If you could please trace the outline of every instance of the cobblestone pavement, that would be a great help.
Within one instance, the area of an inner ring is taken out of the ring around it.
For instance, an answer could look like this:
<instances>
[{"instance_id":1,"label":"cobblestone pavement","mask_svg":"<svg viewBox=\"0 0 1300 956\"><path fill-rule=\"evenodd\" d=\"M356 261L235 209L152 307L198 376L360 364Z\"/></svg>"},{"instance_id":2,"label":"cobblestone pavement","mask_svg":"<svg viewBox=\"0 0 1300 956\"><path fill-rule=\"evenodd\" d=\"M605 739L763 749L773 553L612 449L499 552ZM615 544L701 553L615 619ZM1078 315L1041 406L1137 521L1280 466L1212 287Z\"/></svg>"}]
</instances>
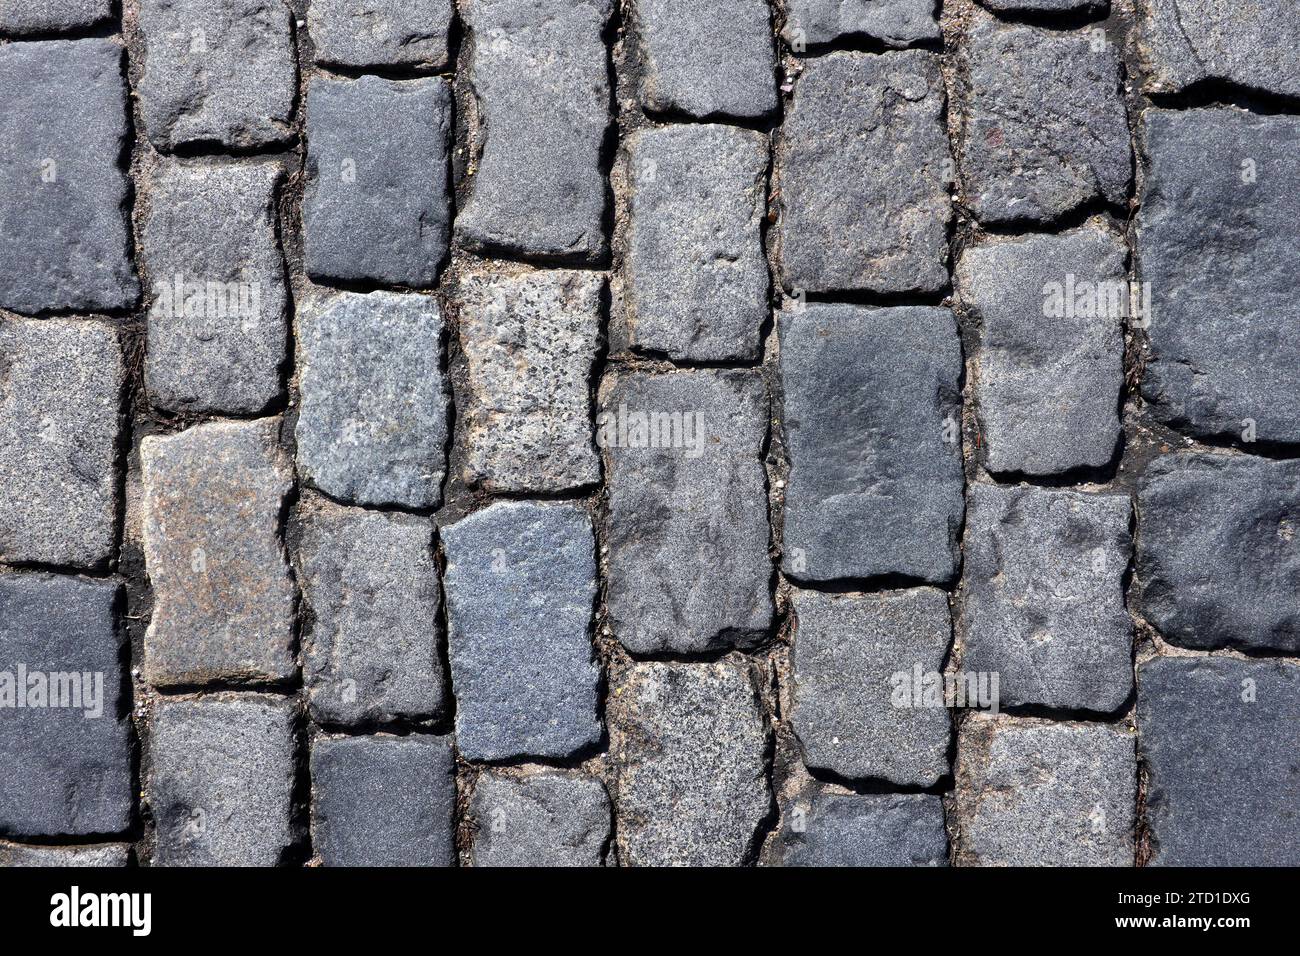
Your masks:
<instances>
[{"instance_id":1,"label":"cobblestone pavement","mask_svg":"<svg viewBox=\"0 0 1300 956\"><path fill-rule=\"evenodd\" d=\"M1291 0L942 0L718 0L0 0L0 863L343 865L1300 864L1300 22Z\"/></svg>"}]
</instances>

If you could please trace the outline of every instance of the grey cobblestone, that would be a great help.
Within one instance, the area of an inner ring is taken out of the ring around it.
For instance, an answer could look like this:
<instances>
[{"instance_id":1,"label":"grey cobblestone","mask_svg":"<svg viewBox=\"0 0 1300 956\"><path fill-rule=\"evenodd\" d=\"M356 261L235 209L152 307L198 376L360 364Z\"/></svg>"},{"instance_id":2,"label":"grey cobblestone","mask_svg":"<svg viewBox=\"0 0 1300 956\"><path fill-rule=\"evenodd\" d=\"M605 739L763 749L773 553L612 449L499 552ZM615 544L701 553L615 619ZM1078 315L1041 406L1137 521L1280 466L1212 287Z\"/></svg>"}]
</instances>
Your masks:
<instances>
[{"instance_id":1,"label":"grey cobblestone","mask_svg":"<svg viewBox=\"0 0 1300 956\"><path fill-rule=\"evenodd\" d=\"M477 828L471 855L474 866L518 867L531 866L562 867L600 867L611 833L611 811L609 798L602 784L591 777L543 773L518 778L488 771L478 778L469 814Z\"/></svg>"},{"instance_id":2,"label":"grey cobblestone","mask_svg":"<svg viewBox=\"0 0 1300 956\"><path fill-rule=\"evenodd\" d=\"M771 862L785 867L859 867L944 866L948 865L948 843L941 798L928 794L854 794L818 793L809 800L790 804Z\"/></svg>"},{"instance_id":3,"label":"grey cobblestone","mask_svg":"<svg viewBox=\"0 0 1300 956\"><path fill-rule=\"evenodd\" d=\"M117 843L77 846L43 846L8 843L0 841L0 867L67 867L90 868L124 867L128 865L131 846L127 843Z\"/></svg>"},{"instance_id":4,"label":"grey cobblestone","mask_svg":"<svg viewBox=\"0 0 1300 956\"><path fill-rule=\"evenodd\" d=\"M315 58L318 63L355 68L401 66L441 69L448 63L449 32L453 11L453 0L310 0L307 11L307 24L315 49Z\"/></svg>"},{"instance_id":5,"label":"grey cobblestone","mask_svg":"<svg viewBox=\"0 0 1300 956\"><path fill-rule=\"evenodd\" d=\"M1000 13L1010 12L1047 13L1070 12L1085 12L1091 14L1101 13L1109 8L1110 0L978 0L987 9Z\"/></svg>"},{"instance_id":6,"label":"grey cobblestone","mask_svg":"<svg viewBox=\"0 0 1300 956\"><path fill-rule=\"evenodd\" d=\"M7 0L0 8L0 33L16 36L64 32L92 27L108 19L114 10L112 0Z\"/></svg>"},{"instance_id":7,"label":"grey cobblestone","mask_svg":"<svg viewBox=\"0 0 1300 956\"><path fill-rule=\"evenodd\" d=\"M786 24L781 34L797 53L805 52L799 48L864 35L878 39L892 46L906 46L919 41L938 41L941 35L936 15L936 0L785 0Z\"/></svg>"}]
</instances>

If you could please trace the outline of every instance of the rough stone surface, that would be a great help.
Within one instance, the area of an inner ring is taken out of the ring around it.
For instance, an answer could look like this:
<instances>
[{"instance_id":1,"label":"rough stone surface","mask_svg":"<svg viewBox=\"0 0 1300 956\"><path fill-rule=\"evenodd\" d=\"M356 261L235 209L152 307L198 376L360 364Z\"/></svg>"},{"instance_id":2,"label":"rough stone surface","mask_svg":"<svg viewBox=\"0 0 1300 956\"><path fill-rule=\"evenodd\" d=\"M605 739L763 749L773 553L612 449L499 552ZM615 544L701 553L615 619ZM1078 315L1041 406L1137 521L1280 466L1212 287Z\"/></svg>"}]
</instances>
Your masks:
<instances>
[{"instance_id":1,"label":"rough stone surface","mask_svg":"<svg viewBox=\"0 0 1300 956\"><path fill-rule=\"evenodd\" d=\"M33 34L58 33L89 28L97 25L111 16L113 11L113 0L0 0L0 34L19 36Z\"/></svg>"},{"instance_id":2,"label":"rough stone surface","mask_svg":"<svg viewBox=\"0 0 1300 956\"><path fill-rule=\"evenodd\" d=\"M1136 569L1138 609L1166 640L1180 646L1205 650L1231 647L1293 655L1300 654L1300 461L1270 461L1249 456L1187 453L1163 457L1150 465L1139 486L1138 509L1140 519Z\"/></svg>"},{"instance_id":3,"label":"rough stone surface","mask_svg":"<svg viewBox=\"0 0 1300 956\"><path fill-rule=\"evenodd\" d=\"M465 275L459 283L459 338L468 366L468 400L463 410L467 451L464 472L467 482L490 491L554 493L583 487L600 481L600 465L591 424L591 378L601 342L603 278L597 273L564 270L508 271L492 268Z\"/></svg>"},{"instance_id":4,"label":"rough stone surface","mask_svg":"<svg viewBox=\"0 0 1300 956\"><path fill-rule=\"evenodd\" d=\"M325 866L411 867L450 866L455 862L454 817L456 803L455 762L449 738L414 735L403 737L380 736L370 737L318 738L311 751L313 846Z\"/></svg>"},{"instance_id":5,"label":"rough stone surface","mask_svg":"<svg viewBox=\"0 0 1300 956\"><path fill-rule=\"evenodd\" d=\"M154 701L150 742L150 762L146 795L152 809L157 839L153 860L154 865L219 866L272 866L280 862L292 839L290 799L294 780L294 709L290 699L259 694L222 694L195 699L160 698Z\"/></svg>"},{"instance_id":6,"label":"rough stone surface","mask_svg":"<svg viewBox=\"0 0 1300 956\"><path fill-rule=\"evenodd\" d=\"M38 573L0 575L0 781L0 832L17 837L116 833L128 829L133 819L129 725L122 718L120 651L122 641L115 618L121 588L112 582Z\"/></svg>"},{"instance_id":7,"label":"rough stone surface","mask_svg":"<svg viewBox=\"0 0 1300 956\"><path fill-rule=\"evenodd\" d=\"M1132 165L1127 118L1120 92L1120 61L1112 45L1099 46L1092 31L1052 31L1024 25L1003 25L984 15L970 33L967 55L970 69L969 115L960 153L967 203L980 221L985 223L1050 222L1098 199L1118 206L1126 201Z\"/></svg>"},{"instance_id":8,"label":"rough stone surface","mask_svg":"<svg viewBox=\"0 0 1300 956\"><path fill-rule=\"evenodd\" d=\"M1045 722L973 715L964 725L959 748L956 809L962 836L956 863L969 866L1133 866L1135 853L1134 831L1137 794L1137 770L1134 735L1120 727L1098 724Z\"/></svg>"},{"instance_id":9,"label":"rough stone surface","mask_svg":"<svg viewBox=\"0 0 1300 956\"><path fill-rule=\"evenodd\" d=\"M941 797L928 794L872 794L868 795L819 793L810 800L788 806L771 862L786 867L855 867L946 866L948 862L948 843Z\"/></svg>"},{"instance_id":10,"label":"rough stone surface","mask_svg":"<svg viewBox=\"0 0 1300 956\"><path fill-rule=\"evenodd\" d=\"M273 446L278 419L242 423L222 422L199 425L170 437L146 437L141 444L143 483L143 549L155 605L144 643L144 674L153 685L189 685L219 681L271 681L287 679L295 672L293 623L296 592L280 540L281 508L292 482L289 465Z\"/></svg>"},{"instance_id":11,"label":"rough stone surface","mask_svg":"<svg viewBox=\"0 0 1300 956\"><path fill-rule=\"evenodd\" d=\"M762 329L768 317L769 274L761 238L768 160L766 138L760 133L717 125L679 125L638 131L629 138L626 174L630 183L628 210L629 229L622 286L623 334L630 348L680 361L755 361L762 356Z\"/></svg>"},{"instance_id":12,"label":"rough stone surface","mask_svg":"<svg viewBox=\"0 0 1300 956\"><path fill-rule=\"evenodd\" d=\"M1138 673L1138 745L1147 770L1146 809L1151 838L1151 866L1300 866L1300 769L1295 742L1300 738L1300 668L1291 662L1200 658L1160 658L1143 664Z\"/></svg>"},{"instance_id":13,"label":"rough stone surface","mask_svg":"<svg viewBox=\"0 0 1300 956\"><path fill-rule=\"evenodd\" d=\"M301 407L296 429L298 469L306 481L340 501L373 506L396 505L411 508L437 508L446 467L449 391L441 360L443 323L437 301L431 296L348 292L305 303L299 312L300 385Z\"/></svg>"},{"instance_id":14,"label":"rough stone surface","mask_svg":"<svg viewBox=\"0 0 1300 956\"><path fill-rule=\"evenodd\" d=\"M151 403L177 412L247 414L259 413L281 395L281 371L287 352L286 296L283 259L277 245L275 193L283 171L274 163L233 164L183 163L164 160L154 172L149 190L150 211L142 230L143 256L151 281L145 373Z\"/></svg>"},{"instance_id":15,"label":"rough stone surface","mask_svg":"<svg viewBox=\"0 0 1300 956\"><path fill-rule=\"evenodd\" d=\"M0 511L0 560L88 568L102 565L114 555L118 502L116 466L125 371L118 334L109 326L82 320L0 320L0 496L6 504Z\"/></svg>"},{"instance_id":16,"label":"rough stone surface","mask_svg":"<svg viewBox=\"0 0 1300 956\"><path fill-rule=\"evenodd\" d=\"M724 662L691 664L649 662L632 665L611 697L611 755L617 771L617 838L621 862L634 866L729 866L751 859L758 828L772 808L765 767L767 732L747 665Z\"/></svg>"},{"instance_id":17,"label":"rough stone surface","mask_svg":"<svg viewBox=\"0 0 1300 956\"><path fill-rule=\"evenodd\" d=\"M955 319L947 309L915 307L874 309L845 305L815 305L780 316L781 376L785 402L782 423L791 470L785 496L783 568L792 579L818 581L898 575L941 584L953 578L963 509L960 425L962 359Z\"/></svg>"},{"instance_id":18,"label":"rough stone surface","mask_svg":"<svg viewBox=\"0 0 1300 956\"><path fill-rule=\"evenodd\" d=\"M1146 150L1150 160L1137 226L1137 254L1140 278L1151 285L1152 319L1142 391L1158 417L1192 434L1237 440L1300 443L1300 417L1294 412L1300 400L1300 275L1294 267L1296 246L1300 245L1300 117L1256 116L1235 108L1180 111L1149 110L1144 114Z\"/></svg>"},{"instance_id":19,"label":"rough stone surface","mask_svg":"<svg viewBox=\"0 0 1300 956\"><path fill-rule=\"evenodd\" d=\"M594 535L589 514L577 503L499 502L441 530L447 565L444 576L448 614L450 663L457 702L457 748L466 759L502 760L520 757L567 758L599 742L603 734L598 713L600 673L592 645L591 622L597 586Z\"/></svg>"},{"instance_id":20,"label":"rough stone surface","mask_svg":"<svg viewBox=\"0 0 1300 956\"><path fill-rule=\"evenodd\" d=\"M611 0L466 0L461 11L468 28L470 78L477 105L477 119L470 131L472 153L477 159L470 198L457 218L457 234L474 249L499 250L539 257L589 261L602 259L608 250L603 228L608 193L601 167L601 153L610 121L607 53L601 36L611 12Z\"/></svg>"},{"instance_id":21,"label":"rough stone surface","mask_svg":"<svg viewBox=\"0 0 1300 956\"><path fill-rule=\"evenodd\" d=\"M636 373L606 376L600 395L596 438L604 449L608 495L608 590L606 598L615 635L632 653L696 653L751 645L767 636L773 619L772 577L761 452L770 408L762 379L755 372L700 370L655 375Z\"/></svg>"},{"instance_id":22,"label":"rough stone surface","mask_svg":"<svg viewBox=\"0 0 1300 956\"><path fill-rule=\"evenodd\" d=\"M807 46L825 44L839 39L865 35L882 41L891 46L906 46L919 41L938 41L941 36L936 14L936 0L784 0L786 20L782 35L796 53L802 53Z\"/></svg>"},{"instance_id":23,"label":"rough stone surface","mask_svg":"<svg viewBox=\"0 0 1300 956\"><path fill-rule=\"evenodd\" d=\"M192 144L218 145L230 149L245 149L283 142L289 138L297 84L296 63L290 9L282 0L141 0L137 25L145 47L138 93L146 134L157 148L165 151Z\"/></svg>"},{"instance_id":24,"label":"rough stone surface","mask_svg":"<svg viewBox=\"0 0 1300 956\"><path fill-rule=\"evenodd\" d=\"M807 61L795 89L777 149L776 168L779 191L779 266L785 288L805 292L868 291L880 293L935 292L947 287L948 227L952 209L947 189L952 178L951 158L942 121L946 95L937 57L919 50L878 55L838 51Z\"/></svg>"},{"instance_id":25,"label":"rough stone surface","mask_svg":"<svg viewBox=\"0 0 1300 956\"><path fill-rule=\"evenodd\" d=\"M106 40L17 42L0 47L0 124L0 271L0 307L28 315L57 310L112 310L130 307L138 298L140 287L128 254L129 238L127 221L128 181L121 163L128 133L127 95L121 47Z\"/></svg>"},{"instance_id":26,"label":"rough stone surface","mask_svg":"<svg viewBox=\"0 0 1300 956\"><path fill-rule=\"evenodd\" d=\"M1002 706L1029 705L1109 713L1125 705L1132 689L1132 623L1124 602L1124 578L1129 561L1131 504L1126 495L1093 495L1067 490L975 484L970 489L965 538L964 593L965 640L962 670L997 673Z\"/></svg>"},{"instance_id":27,"label":"rough stone surface","mask_svg":"<svg viewBox=\"0 0 1300 956\"><path fill-rule=\"evenodd\" d=\"M129 862L131 846L125 843L75 846L71 845L45 846L17 844L0 841L0 868L11 867L55 867L102 868L125 867Z\"/></svg>"},{"instance_id":28,"label":"rough stone surface","mask_svg":"<svg viewBox=\"0 0 1300 956\"><path fill-rule=\"evenodd\" d=\"M1118 413L1124 381L1124 317L1130 312L1125 240L1108 226L1096 221L1066 233L994 239L967 249L957 268L962 299L981 324L974 392L978 402L984 463L989 472L1046 476L1083 468L1101 468L1113 460L1122 431Z\"/></svg>"},{"instance_id":29,"label":"rough stone surface","mask_svg":"<svg viewBox=\"0 0 1300 956\"><path fill-rule=\"evenodd\" d=\"M311 0L307 12L307 24L315 49L315 58L318 63L356 68L402 66L441 69L448 64L448 38L453 10L453 0Z\"/></svg>"},{"instance_id":30,"label":"rough stone surface","mask_svg":"<svg viewBox=\"0 0 1300 956\"><path fill-rule=\"evenodd\" d=\"M433 552L433 525L428 519L323 505L302 516L302 537L298 550L305 601L312 619L304 639L304 680L313 717L319 722L349 725L402 718L417 719L439 715L445 707L444 669L438 653L440 598Z\"/></svg>"},{"instance_id":31,"label":"rough stone surface","mask_svg":"<svg viewBox=\"0 0 1300 956\"><path fill-rule=\"evenodd\" d=\"M453 109L448 82L438 77L399 81L366 76L355 79L315 79L309 88L307 108L308 150L303 215L306 272L314 279L373 282L416 288L433 287L447 252L451 217L447 160Z\"/></svg>"},{"instance_id":32,"label":"rough stone surface","mask_svg":"<svg viewBox=\"0 0 1300 956\"><path fill-rule=\"evenodd\" d=\"M479 778L469 810L477 830L471 853L473 866L518 867L600 867L611 833L610 801L602 784L594 778L546 773L523 777L511 777L488 771Z\"/></svg>"},{"instance_id":33,"label":"rough stone surface","mask_svg":"<svg viewBox=\"0 0 1300 956\"><path fill-rule=\"evenodd\" d=\"M1104 12L1109 8L1110 0L978 0L982 5L991 11L1000 12L1057 13L1057 12L1096 13Z\"/></svg>"}]
</instances>

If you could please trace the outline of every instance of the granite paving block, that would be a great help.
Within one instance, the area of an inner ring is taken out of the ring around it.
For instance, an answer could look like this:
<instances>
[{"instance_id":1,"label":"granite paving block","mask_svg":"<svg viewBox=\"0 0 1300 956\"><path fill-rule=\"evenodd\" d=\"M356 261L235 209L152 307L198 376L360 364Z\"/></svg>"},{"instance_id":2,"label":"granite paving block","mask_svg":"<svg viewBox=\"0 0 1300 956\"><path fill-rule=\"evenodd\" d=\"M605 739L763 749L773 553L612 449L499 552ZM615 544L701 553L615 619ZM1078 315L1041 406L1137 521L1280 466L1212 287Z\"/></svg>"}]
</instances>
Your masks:
<instances>
[{"instance_id":1,"label":"granite paving block","mask_svg":"<svg viewBox=\"0 0 1300 956\"><path fill-rule=\"evenodd\" d=\"M0 4L0 34L15 36L69 32L82 30L97 26L113 14L113 0L3 0Z\"/></svg>"},{"instance_id":2,"label":"granite paving block","mask_svg":"<svg viewBox=\"0 0 1300 956\"><path fill-rule=\"evenodd\" d=\"M937 18L937 0L785 0L785 23L781 34L795 53L803 53L810 45L818 45L865 36L881 41L890 46L901 47L924 41L938 41L941 35Z\"/></svg>"},{"instance_id":3,"label":"granite paving block","mask_svg":"<svg viewBox=\"0 0 1300 956\"><path fill-rule=\"evenodd\" d=\"M600 867L611 835L611 806L604 786L593 777L546 773L517 777L487 771L478 779L469 809L477 830L471 853L473 866L520 867Z\"/></svg>"},{"instance_id":4,"label":"granite paving block","mask_svg":"<svg viewBox=\"0 0 1300 956\"><path fill-rule=\"evenodd\" d=\"M87 868L126 867L129 862L131 847L128 843L112 843L93 845L65 845L43 846L11 843L0 841L0 868L9 867L66 867Z\"/></svg>"},{"instance_id":5,"label":"granite paving block","mask_svg":"<svg viewBox=\"0 0 1300 956\"><path fill-rule=\"evenodd\" d=\"M854 794L820 793L809 799L788 804L770 863L788 867L861 867L948 866L948 843L941 797L930 794Z\"/></svg>"},{"instance_id":6,"label":"granite paving block","mask_svg":"<svg viewBox=\"0 0 1300 956\"><path fill-rule=\"evenodd\" d=\"M448 65L449 33L454 7L452 0L311 0L307 9L307 27L314 45L316 63L354 68L397 66L442 69Z\"/></svg>"}]
</instances>

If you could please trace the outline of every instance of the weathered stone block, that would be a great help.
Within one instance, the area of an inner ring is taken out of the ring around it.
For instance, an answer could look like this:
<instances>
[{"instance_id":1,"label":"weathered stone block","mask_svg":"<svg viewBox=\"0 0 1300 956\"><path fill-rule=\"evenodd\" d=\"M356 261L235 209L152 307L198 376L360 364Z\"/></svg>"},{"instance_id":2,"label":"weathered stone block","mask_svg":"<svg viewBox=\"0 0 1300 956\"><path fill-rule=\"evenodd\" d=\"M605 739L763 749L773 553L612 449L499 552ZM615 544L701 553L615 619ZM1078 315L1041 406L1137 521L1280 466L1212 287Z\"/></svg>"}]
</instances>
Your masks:
<instances>
[{"instance_id":1,"label":"weathered stone block","mask_svg":"<svg viewBox=\"0 0 1300 956\"><path fill-rule=\"evenodd\" d=\"M789 867L860 867L947 866L948 862L948 843L941 797L929 794L873 794L867 795L820 793L807 801L794 802L786 808L782 828L773 848L772 864Z\"/></svg>"},{"instance_id":2,"label":"weathered stone block","mask_svg":"<svg viewBox=\"0 0 1300 956\"><path fill-rule=\"evenodd\" d=\"M93 27L110 17L113 11L112 0L6 0L0 7L0 33L15 36L65 32Z\"/></svg>"},{"instance_id":3,"label":"weathered stone block","mask_svg":"<svg viewBox=\"0 0 1300 956\"><path fill-rule=\"evenodd\" d=\"M129 862L131 847L128 843L115 843L76 846L70 845L46 846L0 842L0 868L11 867L70 867L85 868L126 867Z\"/></svg>"},{"instance_id":4,"label":"weathered stone block","mask_svg":"<svg viewBox=\"0 0 1300 956\"><path fill-rule=\"evenodd\" d=\"M866 35L892 46L906 46L919 41L935 41L941 38L934 0L785 0L786 22L781 34L796 53L803 53L808 46L829 43L839 39Z\"/></svg>"},{"instance_id":5,"label":"weathered stone block","mask_svg":"<svg viewBox=\"0 0 1300 956\"><path fill-rule=\"evenodd\" d=\"M307 9L307 24L315 49L315 62L354 68L400 66L442 69L448 64L448 37L453 11L453 0L312 0Z\"/></svg>"},{"instance_id":6,"label":"weathered stone block","mask_svg":"<svg viewBox=\"0 0 1300 956\"><path fill-rule=\"evenodd\" d=\"M547 773L518 777L485 771L475 787L470 812L477 829L471 856L474 866L521 867L600 867L610 837L611 821L609 799L602 784L595 778Z\"/></svg>"}]
</instances>

